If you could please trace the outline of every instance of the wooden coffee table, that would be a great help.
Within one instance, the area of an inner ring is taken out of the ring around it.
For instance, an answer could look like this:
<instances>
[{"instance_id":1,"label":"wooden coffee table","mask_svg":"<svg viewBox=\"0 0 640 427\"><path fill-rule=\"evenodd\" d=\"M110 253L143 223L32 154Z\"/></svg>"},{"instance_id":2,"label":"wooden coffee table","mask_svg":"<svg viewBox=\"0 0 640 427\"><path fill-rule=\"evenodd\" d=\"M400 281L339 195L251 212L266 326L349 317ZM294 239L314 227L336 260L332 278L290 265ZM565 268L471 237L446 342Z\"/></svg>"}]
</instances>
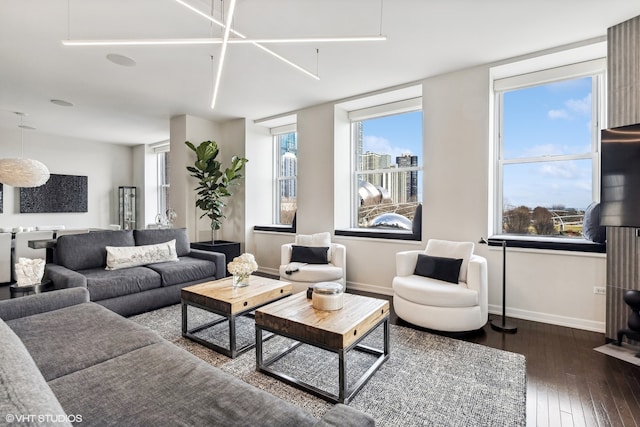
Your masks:
<instances>
[{"instance_id":1,"label":"wooden coffee table","mask_svg":"<svg viewBox=\"0 0 640 427\"><path fill-rule=\"evenodd\" d=\"M259 307L285 297L291 294L291 283L252 275L249 279L249 286L234 288L232 284L234 278L230 277L186 287L181 290L182 312L182 335L229 357L233 358L254 347L255 343L249 344L237 349L236 340L236 317L241 316L252 316L250 312ZM229 349L195 335L198 332L214 326L223 322L228 322L229 336ZM221 316L222 318L188 329L188 306L193 306Z\"/></svg>"},{"instance_id":2,"label":"wooden coffee table","mask_svg":"<svg viewBox=\"0 0 640 427\"><path fill-rule=\"evenodd\" d=\"M272 303L255 311L256 343L256 360L257 370L331 402L348 403L389 356L389 302L379 299L344 293L344 306L341 310L325 311L314 309L310 301L304 293L298 293L284 300ZM273 369L269 366L298 348L302 342L338 354L339 362L338 395L333 394ZM351 388L347 390L347 374L346 353L352 350L362 351L378 356L370 367L355 383ZM263 330L293 339L297 342L287 349L271 357L267 360L263 360ZM384 330L384 344L382 350L362 345L361 341L382 323Z\"/></svg>"}]
</instances>

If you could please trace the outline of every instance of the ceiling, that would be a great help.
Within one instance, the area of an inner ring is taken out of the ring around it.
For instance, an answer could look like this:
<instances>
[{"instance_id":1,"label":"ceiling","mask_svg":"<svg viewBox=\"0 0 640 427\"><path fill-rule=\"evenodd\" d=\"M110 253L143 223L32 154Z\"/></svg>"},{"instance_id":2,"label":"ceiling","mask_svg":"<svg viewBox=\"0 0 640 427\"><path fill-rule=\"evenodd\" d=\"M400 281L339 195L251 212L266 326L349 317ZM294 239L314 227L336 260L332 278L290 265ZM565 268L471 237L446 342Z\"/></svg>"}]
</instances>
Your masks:
<instances>
[{"instance_id":1,"label":"ceiling","mask_svg":"<svg viewBox=\"0 0 640 427\"><path fill-rule=\"evenodd\" d=\"M640 14L639 0L517 0L384 0L351 0L237 0L233 28L252 38L266 37L378 35L381 28L388 41L353 43L272 44L269 48L321 77L316 81L249 44L229 45L216 109L210 108L214 74L221 46L140 46L66 47L61 44L62 39L164 38L222 37L222 30L174 0L1 0L0 5L0 127L15 129L18 123L14 111L26 112L25 124L37 128L36 132L122 144L147 144L169 139L169 117L185 114L216 120L239 118L259 119L305 107L422 79L426 77L606 35L607 28ZM119 66L105 59L112 52L135 59L135 67ZM184 0L204 12L212 12L211 2ZM51 103L52 98L72 102L74 107L62 107ZM221 0L213 0L213 14L220 16Z\"/></svg>"}]
</instances>

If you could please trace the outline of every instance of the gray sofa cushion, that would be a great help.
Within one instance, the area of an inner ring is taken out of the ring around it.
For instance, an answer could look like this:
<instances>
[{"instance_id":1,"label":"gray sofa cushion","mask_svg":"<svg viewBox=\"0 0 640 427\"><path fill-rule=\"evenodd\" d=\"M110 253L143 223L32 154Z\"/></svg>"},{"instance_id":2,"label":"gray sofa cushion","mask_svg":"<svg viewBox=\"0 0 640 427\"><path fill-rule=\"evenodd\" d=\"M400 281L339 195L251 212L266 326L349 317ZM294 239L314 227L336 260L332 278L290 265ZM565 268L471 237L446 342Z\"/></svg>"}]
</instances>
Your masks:
<instances>
[{"instance_id":1,"label":"gray sofa cushion","mask_svg":"<svg viewBox=\"0 0 640 427\"><path fill-rule=\"evenodd\" d=\"M158 229L138 230L134 230L133 234L136 246L146 245L150 245L167 242L174 239L176 240L176 250L178 257L189 255L190 249L190 242L186 228L180 228L178 229Z\"/></svg>"},{"instance_id":2,"label":"gray sofa cushion","mask_svg":"<svg viewBox=\"0 0 640 427\"><path fill-rule=\"evenodd\" d=\"M73 289L65 289L54 292L43 293L35 295L32 295L28 298L20 298L0 301L0 317L5 321L59 309L90 301L89 300L89 294L87 290L83 288L75 288Z\"/></svg>"},{"instance_id":3,"label":"gray sofa cushion","mask_svg":"<svg viewBox=\"0 0 640 427\"><path fill-rule=\"evenodd\" d=\"M210 261L188 257L180 257L178 262L166 262L147 265L146 267L160 274L162 281L162 286L168 286L200 280L208 278L215 281L216 264Z\"/></svg>"},{"instance_id":4,"label":"gray sofa cushion","mask_svg":"<svg viewBox=\"0 0 640 427\"><path fill-rule=\"evenodd\" d=\"M0 341L2 345L2 363L0 363L0 412L2 422L8 421L6 425L35 426L72 426L66 418L66 414L25 347L18 337L9 327L6 323L0 320ZM15 421L11 422L8 416L26 416L33 415L33 419L21 422ZM41 419L36 416L48 415L55 418Z\"/></svg>"},{"instance_id":5,"label":"gray sofa cushion","mask_svg":"<svg viewBox=\"0 0 640 427\"><path fill-rule=\"evenodd\" d=\"M106 264L106 246L134 246L135 244L132 231L100 231L73 235L64 235L57 239L55 251L56 263L72 270L83 270L104 267Z\"/></svg>"},{"instance_id":6,"label":"gray sofa cushion","mask_svg":"<svg viewBox=\"0 0 640 427\"><path fill-rule=\"evenodd\" d=\"M117 270L106 270L102 268L87 270L80 270L79 273L83 274L87 279L87 289L89 290L91 301L97 301L135 293L161 287L162 283L160 275L154 271L146 267L133 267Z\"/></svg>"},{"instance_id":7,"label":"gray sofa cushion","mask_svg":"<svg viewBox=\"0 0 640 427\"><path fill-rule=\"evenodd\" d=\"M12 328L24 344L47 381L98 364L139 348L162 341L157 334L118 315L97 304L84 303L62 309L8 321L7 325ZM86 397L95 400L98 395L94 394Z\"/></svg>"},{"instance_id":8,"label":"gray sofa cushion","mask_svg":"<svg viewBox=\"0 0 640 427\"><path fill-rule=\"evenodd\" d=\"M63 407L70 413L83 413L83 425L120 426L264 426L293 427L314 425L317 420L301 409L223 372L185 351L167 342L145 347L50 382L51 387L58 397Z\"/></svg>"}]
</instances>

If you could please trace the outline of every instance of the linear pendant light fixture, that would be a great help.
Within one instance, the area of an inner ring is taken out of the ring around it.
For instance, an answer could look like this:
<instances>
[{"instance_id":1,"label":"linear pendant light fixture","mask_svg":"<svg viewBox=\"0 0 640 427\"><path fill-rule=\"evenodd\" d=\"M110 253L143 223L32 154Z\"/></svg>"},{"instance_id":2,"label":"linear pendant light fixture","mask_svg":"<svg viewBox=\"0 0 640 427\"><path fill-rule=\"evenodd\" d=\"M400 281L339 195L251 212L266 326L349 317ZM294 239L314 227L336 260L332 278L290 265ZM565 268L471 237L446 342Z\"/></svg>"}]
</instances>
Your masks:
<instances>
[{"instance_id":1,"label":"linear pendant light fixture","mask_svg":"<svg viewBox=\"0 0 640 427\"><path fill-rule=\"evenodd\" d=\"M223 44L224 38L179 38L177 39L89 39L63 40L62 44L66 46L121 46L178 45L214 45ZM344 36L340 37L309 37L287 38L260 38L256 39L242 38L232 38L227 41L228 44L253 44L257 43L268 44L286 44L309 43L359 42L372 41L385 41L387 36Z\"/></svg>"},{"instance_id":2,"label":"linear pendant light fixture","mask_svg":"<svg viewBox=\"0 0 640 427\"><path fill-rule=\"evenodd\" d=\"M42 163L36 160L23 158L24 148L23 133L24 129L34 130L34 128L24 125L23 122L24 113L17 112L14 113L20 117L21 148L22 156L19 158L10 158L0 159L0 183L16 187L37 187L46 183L50 176L48 168Z\"/></svg>"},{"instance_id":3,"label":"linear pendant light fixture","mask_svg":"<svg viewBox=\"0 0 640 427\"><path fill-rule=\"evenodd\" d=\"M282 38L249 38L231 27L236 0L230 0L229 12L224 23L210 15L200 10L183 0L174 0L179 4L222 28L224 32L223 38L184 38L162 39L79 39L73 40L68 36L66 40L62 40L62 44L66 46L150 46L175 45L222 45L217 72L215 77L211 107L213 109L216 102L228 44L252 44L267 53L312 78L320 80L319 76L294 63L268 48L263 44L288 44L311 43L364 42L386 41L387 37L382 35L382 10L383 0L381 0L380 23L380 35L339 36L300 37Z\"/></svg>"},{"instance_id":4,"label":"linear pendant light fixture","mask_svg":"<svg viewBox=\"0 0 640 427\"><path fill-rule=\"evenodd\" d=\"M228 45L228 41L231 28L231 24L233 17L236 1L237 0L231 0L227 17L220 56L218 63L218 67L215 80L212 97L211 108L214 109L218 94L219 90L220 82Z\"/></svg>"}]
</instances>

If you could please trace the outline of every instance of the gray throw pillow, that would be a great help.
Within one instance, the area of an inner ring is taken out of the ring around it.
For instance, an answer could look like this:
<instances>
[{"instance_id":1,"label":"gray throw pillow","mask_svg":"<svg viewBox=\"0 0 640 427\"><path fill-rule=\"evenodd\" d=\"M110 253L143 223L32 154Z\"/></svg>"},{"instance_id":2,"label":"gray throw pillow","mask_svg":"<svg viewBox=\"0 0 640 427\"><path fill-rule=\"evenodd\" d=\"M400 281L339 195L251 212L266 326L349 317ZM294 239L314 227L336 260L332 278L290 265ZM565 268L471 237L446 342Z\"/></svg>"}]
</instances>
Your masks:
<instances>
[{"instance_id":1,"label":"gray throw pillow","mask_svg":"<svg viewBox=\"0 0 640 427\"><path fill-rule=\"evenodd\" d=\"M605 243L606 239L606 227L600 225L600 203L594 202L589 205L585 211L583 222L583 236L587 239L597 243Z\"/></svg>"}]
</instances>

